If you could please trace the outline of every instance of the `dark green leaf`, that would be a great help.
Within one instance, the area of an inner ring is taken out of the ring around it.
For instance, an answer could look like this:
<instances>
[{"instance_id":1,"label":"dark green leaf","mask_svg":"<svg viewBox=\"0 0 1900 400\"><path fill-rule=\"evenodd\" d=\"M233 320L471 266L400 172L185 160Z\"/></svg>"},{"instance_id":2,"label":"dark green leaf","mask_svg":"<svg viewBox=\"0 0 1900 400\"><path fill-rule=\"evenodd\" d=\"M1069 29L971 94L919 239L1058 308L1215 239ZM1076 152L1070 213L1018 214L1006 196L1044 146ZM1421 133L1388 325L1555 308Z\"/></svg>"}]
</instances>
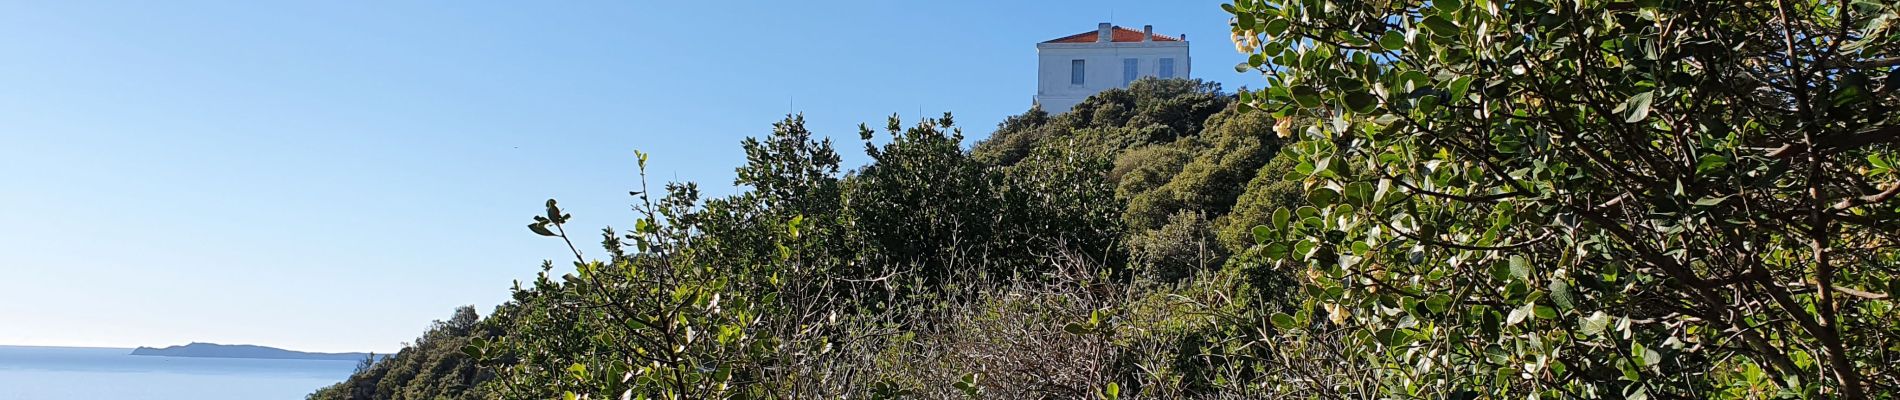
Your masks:
<instances>
[{"instance_id":1,"label":"dark green leaf","mask_svg":"<svg viewBox=\"0 0 1900 400\"><path fill-rule=\"evenodd\" d=\"M1315 87L1304 85L1296 85L1291 88L1291 93L1297 103L1303 107L1317 107L1320 103L1320 93Z\"/></svg>"},{"instance_id":2,"label":"dark green leaf","mask_svg":"<svg viewBox=\"0 0 1900 400\"><path fill-rule=\"evenodd\" d=\"M1344 96L1344 100L1348 108L1354 111L1363 113L1372 111L1378 104L1378 99L1373 95L1367 92L1361 91L1349 92Z\"/></svg>"},{"instance_id":3,"label":"dark green leaf","mask_svg":"<svg viewBox=\"0 0 1900 400\"><path fill-rule=\"evenodd\" d=\"M1435 35L1445 37L1456 36L1459 32L1459 27L1454 23L1438 15L1433 15L1425 18L1421 23Z\"/></svg>"},{"instance_id":4,"label":"dark green leaf","mask_svg":"<svg viewBox=\"0 0 1900 400\"><path fill-rule=\"evenodd\" d=\"M1396 30L1387 30L1380 38L1379 43L1381 47L1388 51L1399 50L1404 48L1406 44L1404 35Z\"/></svg>"},{"instance_id":5,"label":"dark green leaf","mask_svg":"<svg viewBox=\"0 0 1900 400\"><path fill-rule=\"evenodd\" d=\"M1425 305L1432 313L1441 314L1447 311L1452 303L1452 299L1448 296L1444 294L1437 294L1432 296L1425 301Z\"/></svg>"},{"instance_id":6,"label":"dark green leaf","mask_svg":"<svg viewBox=\"0 0 1900 400\"><path fill-rule=\"evenodd\" d=\"M1277 328L1284 330L1291 330L1297 328L1294 318L1290 315L1285 313L1274 313L1270 318L1272 324Z\"/></svg>"},{"instance_id":7,"label":"dark green leaf","mask_svg":"<svg viewBox=\"0 0 1900 400\"><path fill-rule=\"evenodd\" d=\"M538 235L545 236L557 236L555 233L546 228L545 223L534 223L528 224L529 229Z\"/></svg>"},{"instance_id":8,"label":"dark green leaf","mask_svg":"<svg viewBox=\"0 0 1900 400\"><path fill-rule=\"evenodd\" d=\"M1533 310L1535 316L1541 319L1553 319L1557 317L1557 312L1554 308L1547 306L1540 306L1542 305L1533 307Z\"/></svg>"},{"instance_id":9,"label":"dark green leaf","mask_svg":"<svg viewBox=\"0 0 1900 400\"><path fill-rule=\"evenodd\" d=\"M1469 88L1472 83L1473 78L1469 76L1461 76L1451 81L1448 88L1451 95L1451 101L1460 101L1465 99Z\"/></svg>"},{"instance_id":10,"label":"dark green leaf","mask_svg":"<svg viewBox=\"0 0 1900 400\"><path fill-rule=\"evenodd\" d=\"M1338 197L1338 193L1332 189L1326 188L1316 188L1308 193L1308 201L1315 206L1322 207L1326 207L1331 206Z\"/></svg>"},{"instance_id":11,"label":"dark green leaf","mask_svg":"<svg viewBox=\"0 0 1900 400\"><path fill-rule=\"evenodd\" d=\"M1263 32L1270 36L1277 37L1286 32L1290 26L1290 22L1284 19L1276 18L1265 23L1265 28Z\"/></svg>"}]
</instances>

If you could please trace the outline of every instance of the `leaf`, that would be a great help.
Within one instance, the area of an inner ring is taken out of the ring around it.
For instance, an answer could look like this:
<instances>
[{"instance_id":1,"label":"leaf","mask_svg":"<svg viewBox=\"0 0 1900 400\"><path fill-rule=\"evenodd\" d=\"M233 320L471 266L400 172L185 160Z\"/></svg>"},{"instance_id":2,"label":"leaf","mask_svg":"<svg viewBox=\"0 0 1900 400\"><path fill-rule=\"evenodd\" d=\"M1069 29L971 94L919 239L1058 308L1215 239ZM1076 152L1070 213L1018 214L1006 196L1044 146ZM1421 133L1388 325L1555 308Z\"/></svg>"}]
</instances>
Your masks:
<instances>
[{"instance_id":1,"label":"leaf","mask_svg":"<svg viewBox=\"0 0 1900 400\"><path fill-rule=\"evenodd\" d=\"M1452 301L1450 297L1444 294L1436 294L1427 299L1425 303L1427 309L1436 314L1442 314L1448 310Z\"/></svg>"},{"instance_id":2,"label":"leaf","mask_svg":"<svg viewBox=\"0 0 1900 400\"><path fill-rule=\"evenodd\" d=\"M1292 316L1285 313L1274 313L1270 318L1272 324L1277 328L1284 330L1292 330L1298 327Z\"/></svg>"},{"instance_id":3,"label":"leaf","mask_svg":"<svg viewBox=\"0 0 1900 400\"><path fill-rule=\"evenodd\" d=\"M1343 99L1350 110L1363 113L1370 112L1375 109L1378 104L1378 99L1373 95L1364 91L1354 91L1346 94Z\"/></svg>"},{"instance_id":4,"label":"leaf","mask_svg":"<svg viewBox=\"0 0 1900 400\"><path fill-rule=\"evenodd\" d=\"M1346 186L1343 194L1349 204L1365 207L1372 201L1376 191L1375 187L1371 183L1365 182L1359 182Z\"/></svg>"},{"instance_id":5,"label":"leaf","mask_svg":"<svg viewBox=\"0 0 1900 400\"><path fill-rule=\"evenodd\" d=\"M1272 37L1277 37L1286 32L1290 26L1290 22L1284 19L1276 18L1266 23L1263 32Z\"/></svg>"},{"instance_id":6,"label":"leaf","mask_svg":"<svg viewBox=\"0 0 1900 400\"><path fill-rule=\"evenodd\" d=\"M1557 312L1554 308L1547 306L1534 306L1533 311L1535 316L1541 319L1553 319L1557 317Z\"/></svg>"},{"instance_id":7,"label":"leaf","mask_svg":"<svg viewBox=\"0 0 1900 400\"><path fill-rule=\"evenodd\" d=\"M1294 99L1301 107L1317 107L1320 103L1320 93L1316 88L1306 85L1296 85L1291 88L1291 92Z\"/></svg>"},{"instance_id":8,"label":"leaf","mask_svg":"<svg viewBox=\"0 0 1900 400\"><path fill-rule=\"evenodd\" d=\"M1462 76L1451 81L1448 87L1451 94L1451 101L1457 101L1465 99L1470 86L1472 84L1473 78L1469 76Z\"/></svg>"},{"instance_id":9,"label":"leaf","mask_svg":"<svg viewBox=\"0 0 1900 400\"><path fill-rule=\"evenodd\" d=\"M1432 0L1433 8L1440 10L1442 12L1454 12L1463 8L1463 3L1459 0Z\"/></svg>"},{"instance_id":10,"label":"leaf","mask_svg":"<svg viewBox=\"0 0 1900 400\"><path fill-rule=\"evenodd\" d=\"M1378 44L1384 49L1388 51L1403 49L1406 44L1404 35L1395 30L1387 30L1380 38Z\"/></svg>"},{"instance_id":11,"label":"leaf","mask_svg":"<svg viewBox=\"0 0 1900 400\"><path fill-rule=\"evenodd\" d=\"M1267 226L1263 225L1259 225L1252 228L1251 232L1256 244L1265 244L1271 240L1273 231Z\"/></svg>"},{"instance_id":12,"label":"leaf","mask_svg":"<svg viewBox=\"0 0 1900 400\"><path fill-rule=\"evenodd\" d=\"M974 398L978 396L979 388L976 383L980 376L977 372L966 375L957 382L953 383L954 387L964 392L966 396Z\"/></svg>"},{"instance_id":13,"label":"leaf","mask_svg":"<svg viewBox=\"0 0 1900 400\"><path fill-rule=\"evenodd\" d=\"M1661 355L1655 350L1637 343L1634 346L1633 350L1639 358L1644 367L1654 366L1660 363L1661 359Z\"/></svg>"},{"instance_id":14,"label":"leaf","mask_svg":"<svg viewBox=\"0 0 1900 400\"><path fill-rule=\"evenodd\" d=\"M1332 189L1326 188L1318 188L1308 192L1308 199L1311 204L1320 207L1327 207L1332 205L1334 200L1338 199L1338 193Z\"/></svg>"},{"instance_id":15,"label":"leaf","mask_svg":"<svg viewBox=\"0 0 1900 400\"><path fill-rule=\"evenodd\" d=\"M1698 163L1696 169L1698 175L1706 174L1719 169L1728 165L1728 158L1720 155L1710 154L1702 156L1698 159Z\"/></svg>"},{"instance_id":16,"label":"leaf","mask_svg":"<svg viewBox=\"0 0 1900 400\"><path fill-rule=\"evenodd\" d=\"M1438 15L1433 15L1425 18L1421 23L1434 34L1438 36L1445 37L1456 36L1459 32L1459 27L1454 23Z\"/></svg>"},{"instance_id":17,"label":"leaf","mask_svg":"<svg viewBox=\"0 0 1900 400\"><path fill-rule=\"evenodd\" d=\"M1119 399L1120 389L1118 384L1114 382L1110 382L1105 386L1104 393L1107 400L1114 400Z\"/></svg>"},{"instance_id":18,"label":"leaf","mask_svg":"<svg viewBox=\"0 0 1900 400\"><path fill-rule=\"evenodd\" d=\"M1652 105L1654 93L1653 91L1647 91L1635 95L1628 99L1616 108L1614 111L1622 113L1626 116L1625 123L1635 123L1640 122L1647 118L1649 112Z\"/></svg>"},{"instance_id":19,"label":"leaf","mask_svg":"<svg viewBox=\"0 0 1900 400\"><path fill-rule=\"evenodd\" d=\"M1527 303L1525 305L1512 310L1507 316L1506 325L1514 325L1524 320L1533 314L1533 309L1534 305Z\"/></svg>"},{"instance_id":20,"label":"leaf","mask_svg":"<svg viewBox=\"0 0 1900 400\"><path fill-rule=\"evenodd\" d=\"M1286 207L1282 207L1275 210L1272 215L1272 223L1275 231L1285 232L1292 216L1292 214Z\"/></svg>"},{"instance_id":21,"label":"leaf","mask_svg":"<svg viewBox=\"0 0 1900 400\"><path fill-rule=\"evenodd\" d=\"M1562 308L1567 309L1573 309L1576 307L1575 294L1571 287L1566 280L1560 279L1554 279L1548 286L1553 303Z\"/></svg>"},{"instance_id":22,"label":"leaf","mask_svg":"<svg viewBox=\"0 0 1900 400\"><path fill-rule=\"evenodd\" d=\"M1609 327L1611 317L1601 311L1597 311L1581 320L1580 332L1587 336L1594 336L1599 334Z\"/></svg>"},{"instance_id":23,"label":"leaf","mask_svg":"<svg viewBox=\"0 0 1900 400\"><path fill-rule=\"evenodd\" d=\"M1080 323L1069 323L1064 326L1064 330L1069 333L1080 335L1091 333L1092 330Z\"/></svg>"},{"instance_id":24,"label":"leaf","mask_svg":"<svg viewBox=\"0 0 1900 400\"><path fill-rule=\"evenodd\" d=\"M532 223L527 225L530 230L539 235L552 237L557 235L545 227L545 223L536 222L538 223Z\"/></svg>"},{"instance_id":25,"label":"leaf","mask_svg":"<svg viewBox=\"0 0 1900 400\"><path fill-rule=\"evenodd\" d=\"M1693 202L1692 204L1699 206L1714 206L1718 205L1730 197L1728 196L1721 196L1719 197L1704 197Z\"/></svg>"},{"instance_id":26,"label":"leaf","mask_svg":"<svg viewBox=\"0 0 1900 400\"><path fill-rule=\"evenodd\" d=\"M1625 400L1647 400L1648 396L1647 387L1639 386L1631 386L1635 389L1625 397Z\"/></svg>"},{"instance_id":27,"label":"leaf","mask_svg":"<svg viewBox=\"0 0 1900 400\"><path fill-rule=\"evenodd\" d=\"M1517 377L1518 373L1514 368L1506 367L1501 367L1495 371L1495 378L1498 384L1513 381Z\"/></svg>"}]
</instances>

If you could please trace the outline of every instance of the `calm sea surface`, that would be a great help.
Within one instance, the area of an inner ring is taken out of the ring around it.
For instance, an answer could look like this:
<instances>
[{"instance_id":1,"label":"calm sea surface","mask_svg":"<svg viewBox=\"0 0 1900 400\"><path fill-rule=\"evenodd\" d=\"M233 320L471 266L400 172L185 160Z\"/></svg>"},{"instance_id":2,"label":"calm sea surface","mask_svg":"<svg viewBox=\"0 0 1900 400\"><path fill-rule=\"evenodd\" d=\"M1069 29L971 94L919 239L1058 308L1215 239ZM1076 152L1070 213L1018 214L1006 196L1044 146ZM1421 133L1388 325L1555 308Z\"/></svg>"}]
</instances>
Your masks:
<instances>
[{"instance_id":1,"label":"calm sea surface","mask_svg":"<svg viewBox=\"0 0 1900 400\"><path fill-rule=\"evenodd\" d=\"M131 349L0 346L0 400L29 399L142 399L152 400L241 399L247 400L303 399L308 393L346 378L357 364L351 361L277 360L130 356Z\"/></svg>"}]
</instances>

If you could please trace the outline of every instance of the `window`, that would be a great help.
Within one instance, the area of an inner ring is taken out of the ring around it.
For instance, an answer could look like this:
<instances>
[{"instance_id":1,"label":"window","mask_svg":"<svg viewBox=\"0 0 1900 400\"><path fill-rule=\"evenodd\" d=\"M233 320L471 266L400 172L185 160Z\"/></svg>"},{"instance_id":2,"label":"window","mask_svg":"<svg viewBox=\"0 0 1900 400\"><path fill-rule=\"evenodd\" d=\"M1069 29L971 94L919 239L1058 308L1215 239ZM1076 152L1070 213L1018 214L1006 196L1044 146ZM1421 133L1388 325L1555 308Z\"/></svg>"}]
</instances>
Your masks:
<instances>
[{"instance_id":1,"label":"window","mask_svg":"<svg viewBox=\"0 0 1900 400\"><path fill-rule=\"evenodd\" d=\"M1080 59L1072 60L1071 77L1071 85L1083 85L1085 82L1085 66L1086 68L1085 60Z\"/></svg>"},{"instance_id":2,"label":"window","mask_svg":"<svg viewBox=\"0 0 1900 400\"><path fill-rule=\"evenodd\" d=\"M1159 74L1160 78L1166 79L1175 77L1174 68L1174 58L1161 58L1159 61Z\"/></svg>"},{"instance_id":3,"label":"window","mask_svg":"<svg viewBox=\"0 0 1900 400\"><path fill-rule=\"evenodd\" d=\"M1123 86L1126 86L1138 77L1139 73L1139 63L1138 59L1132 58L1127 58L1123 60Z\"/></svg>"}]
</instances>

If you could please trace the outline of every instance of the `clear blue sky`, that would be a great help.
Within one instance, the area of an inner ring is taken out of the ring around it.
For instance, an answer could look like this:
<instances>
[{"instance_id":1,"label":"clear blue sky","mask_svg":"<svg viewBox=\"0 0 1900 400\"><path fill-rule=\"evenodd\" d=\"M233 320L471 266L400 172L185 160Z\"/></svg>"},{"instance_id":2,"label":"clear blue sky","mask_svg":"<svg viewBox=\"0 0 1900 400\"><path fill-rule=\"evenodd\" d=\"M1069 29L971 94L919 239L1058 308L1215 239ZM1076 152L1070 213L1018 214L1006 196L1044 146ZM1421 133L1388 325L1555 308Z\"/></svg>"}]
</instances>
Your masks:
<instances>
[{"instance_id":1,"label":"clear blue sky","mask_svg":"<svg viewBox=\"0 0 1900 400\"><path fill-rule=\"evenodd\" d=\"M196 341L259 344L320 351L392 351L459 305L473 304L485 313L507 298L511 281L531 278L544 258L560 259L566 249L523 228L547 197L560 198L582 226L628 225L634 149L650 151L655 178L701 181L711 194L729 194L741 137L762 135L788 111L804 112L813 130L834 137L852 167L863 162L854 126L900 112L907 120L954 111L972 140L987 136L1000 119L1026 110L1034 93L1035 42L1091 30L1111 17L1124 26L1155 25L1160 33L1191 35L1195 76L1235 87L1259 82L1231 70L1236 61L1218 1L1138 1L561 2L541 3L444 1L202 2L0 1L0 285L0 344L107 346L167 345Z\"/></svg>"}]
</instances>

